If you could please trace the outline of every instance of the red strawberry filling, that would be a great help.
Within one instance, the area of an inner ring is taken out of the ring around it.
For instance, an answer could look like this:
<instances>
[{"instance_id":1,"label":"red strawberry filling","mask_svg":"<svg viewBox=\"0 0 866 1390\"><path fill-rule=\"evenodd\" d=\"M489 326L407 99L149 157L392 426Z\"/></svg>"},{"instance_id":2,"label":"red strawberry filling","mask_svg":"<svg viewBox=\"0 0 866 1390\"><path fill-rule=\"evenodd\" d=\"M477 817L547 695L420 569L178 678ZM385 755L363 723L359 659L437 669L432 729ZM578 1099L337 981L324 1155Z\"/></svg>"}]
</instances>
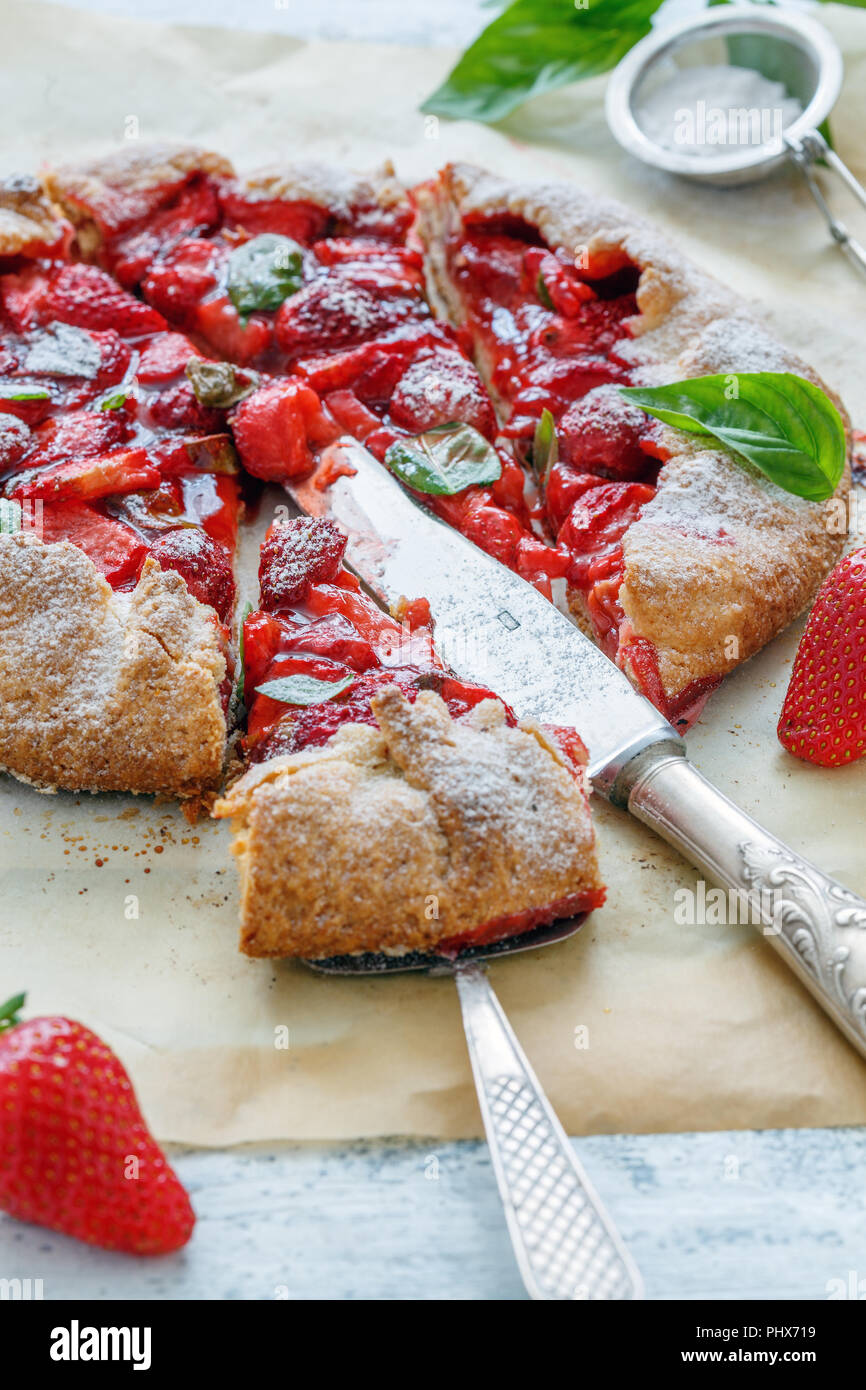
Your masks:
<instances>
[{"instance_id":1,"label":"red strawberry filling","mask_svg":"<svg viewBox=\"0 0 866 1390\"><path fill-rule=\"evenodd\" d=\"M406 605L402 623L389 617L359 591L357 581L341 564L345 540L330 522L300 518L273 525L263 548L260 572L263 610L247 616L244 625L245 699L249 713L245 749L250 760L257 762L306 747L322 746L344 723L376 724L370 701L381 687L394 683L413 701L422 688L436 688L455 717L491 694L487 689L448 677L433 649L427 604ZM264 683L295 676L337 685L349 676L352 682L332 698L299 705L261 692Z\"/></svg>"}]
</instances>

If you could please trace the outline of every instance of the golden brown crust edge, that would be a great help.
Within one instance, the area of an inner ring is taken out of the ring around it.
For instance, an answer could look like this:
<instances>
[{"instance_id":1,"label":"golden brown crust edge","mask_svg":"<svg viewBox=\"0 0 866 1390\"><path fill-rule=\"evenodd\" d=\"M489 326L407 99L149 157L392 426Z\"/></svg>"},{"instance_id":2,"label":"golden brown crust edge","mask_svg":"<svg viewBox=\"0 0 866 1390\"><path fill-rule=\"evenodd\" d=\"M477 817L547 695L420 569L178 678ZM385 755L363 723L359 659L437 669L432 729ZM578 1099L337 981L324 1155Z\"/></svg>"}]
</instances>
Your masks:
<instances>
[{"instance_id":1,"label":"golden brown crust edge","mask_svg":"<svg viewBox=\"0 0 866 1390\"><path fill-rule=\"evenodd\" d=\"M557 751L537 729L506 727L502 704L489 699L456 721L436 694L423 691L411 706L394 686L385 688L372 704L379 726L345 725L325 747L279 758L251 769L214 807L215 816L233 818L241 884L242 950L250 956L327 956L359 951L428 950L439 941L507 915L601 888L587 797Z\"/></svg>"},{"instance_id":2,"label":"golden brown crust edge","mask_svg":"<svg viewBox=\"0 0 866 1390\"><path fill-rule=\"evenodd\" d=\"M219 782L225 757L226 725L218 692L227 667L213 613L191 596L182 578L148 559L134 591L115 594L89 558L69 542L44 545L34 534L0 535L0 768L41 788L91 791L124 790L196 798Z\"/></svg>"},{"instance_id":3,"label":"golden brown crust edge","mask_svg":"<svg viewBox=\"0 0 866 1390\"><path fill-rule=\"evenodd\" d=\"M0 256L9 257L23 255L45 255L50 250L59 252L67 236L71 235L71 228L51 202L37 180L28 176L11 176L0 181Z\"/></svg>"},{"instance_id":4,"label":"golden brown crust edge","mask_svg":"<svg viewBox=\"0 0 866 1390\"><path fill-rule=\"evenodd\" d=\"M42 174L42 183L46 193L76 228L79 248L82 254L92 255L102 242L103 226L100 211L109 209L114 193L145 194L150 190L182 183L193 173L201 172L217 178L231 178L235 174L231 161L203 147L131 142L127 147L91 161L46 168Z\"/></svg>"},{"instance_id":5,"label":"golden brown crust edge","mask_svg":"<svg viewBox=\"0 0 866 1390\"><path fill-rule=\"evenodd\" d=\"M718 679L760 649L806 606L841 553L845 542L838 511L791 496L721 449L706 449L677 431L664 428L662 442L671 454L661 473L657 493L624 537L625 574L619 597L632 632L655 645L664 693L672 700L695 681ZM550 245L583 250L600 275L627 259L640 266L638 335L617 345L618 352L634 365L636 382L650 385L707 374L766 370L793 372L821 386L840 409L851 441L850 424L841 402L810 367L780 345L733 292L693 265L664 235L621 204L589 195L565 183L516 184L467 165L452 165L418 193L423 228L425 221L434 291L451 316L459 320L462 310L449 280L442 252L443 237L465 217L513 214L537 226ZM836 491L836 502L844 501L851 487L848 467ZM581 595L573 593L569 601L576 614L583 610Z\"/></svg>"}]
</instances>

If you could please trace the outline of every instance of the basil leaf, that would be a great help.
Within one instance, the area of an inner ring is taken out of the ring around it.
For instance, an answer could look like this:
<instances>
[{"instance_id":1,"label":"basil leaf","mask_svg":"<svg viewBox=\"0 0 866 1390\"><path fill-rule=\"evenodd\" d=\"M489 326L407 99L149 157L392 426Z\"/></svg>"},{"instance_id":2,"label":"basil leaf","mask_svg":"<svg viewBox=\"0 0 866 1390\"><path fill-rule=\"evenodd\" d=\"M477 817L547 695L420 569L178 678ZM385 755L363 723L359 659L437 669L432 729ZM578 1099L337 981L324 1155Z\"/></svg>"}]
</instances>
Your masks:
<instances>
[{"instance_id":1,"label":"basil leaf","mask_svg":"<svg viewBox=\"0 0 866 1390\"><path fill-rule=\"evenodd\" d=\"M31 342L24 365L28 371L48 376L93 378L98 374L102 356L99 344L89 333L77 327L56 321L40 332Z\"/></svg>"},{"instance_id":2,"label":"basil leaf","mask_svg":"<svg viewBox=\"0 0 866 1390\"><path fill-rule=\"evenodd\" d=\"M19 401L24 402L50 399L50 394L47 389L38 387L23 387L16 391L13 387L7 390L7 383L2 383L0 387L0 399L10 401Z\"/></svg>"},{"instance_id":3,"label":"basil leaf","mask_svg":"<svg viewBox=\"0 0 866 1390\"><path fill-rule=\"evenodd\" d=\"M22 509L19 503L10 499L0 498L0 534L12 534L22 530Z\"/></svg>"},{"instance_id":4,"label":"basil leaf","mask_svg":"<svg viewBox=\"0 0 866 1390\"><path fill-rule=\"evenodd\" d=\"M278 308L288 296L296 292L303 283L303 248L292 239L278 234L267 233L253 238L232 252L229 258L227 288L229 297L240 315L245 317L256 310L273 310Z\"/></svg>"},{"instance_id":5,"label":"basil leaf","mask_svg":"<svg viewBox=\"0 0 866 1390\"><path fill-rule=\"evenodd\" d=\"M118 390L118 391L103 398L99 404L99 408L104 411L109 410L114 410L122 408L128 398L128 392L124 390Z\"/></svg>"},{"instance_id":6,"label":"basil leaf","mask_svg":"<svg viewBox=\"0 0 866 1390\"><path fill-rule=\"evenodd\" d=\"M211 361L193 357L186 365L185 374L191 383L197 400L205 406L226 409L236 404L254 391L259 383L258 374L251 372L242 372L230 363Z\"/></svg>"},{"instance_id":7,"label":"basil leaf","mask_svg":"<svg viewBox=\"0 0 866 1390\"><path fill-rule=\"evenodd\" d=\"M590 0L578 6L574 0L515 0L482 33L464 53L444 83L423 103L422 111L489 122L500 120L529 98L562 85L610 70L651 28L651 18L662 0Z\"/></svg>"},{"instance_id":8,"label":"basil leaf","mask_svg":"<svg viewBox=\"0 0 866 1390\"><path fill-rule=\"evenodd\" d=\"M757 372L706 376L656 388L619 388L624 397L667 424L693 434L711 436L752 463L782 489L811 501L822 501L832 496L845 468L846 434L840 413L821 389L792 373Z\"/></svg>"},{"instance_id":9,"label":"basil leaf","mask_svg":"<svg viewBox=\"0 0 866 1390\"><path fill-rule=\"evenodd\" d=\"M396 442L387 449L384 461L387 467L414 490L429 495L453 495L472 485L491 483L501 478L502 466L493 446L474 427L458 422L450 422L409 439Z\"/></svg>"},{"instance_id":10,"label":"basil leaf","mask_svg":"<svg viewBox=\"0 0 866 1390\"><path fill-rule=\"evenodd\" d=\"M545 408L536 427L532 450L532 461L533 469L540 483L546 484L553 466L558 460L558 440L556 435L554 418L550 410Z\"/></svg>"},{"instance_id":11,"label":"basil leaf","mask_svg":"<svg viewBox=\"0 0 866 1390\"><path fill-rule=\"evenodd\" d=\"M257 693L263 694L272 699L295 705L313 705L333 698L347 689L354 683L355 677L350 675L333 682L323 681L309 676L299 675L275 678L256 688Z\"/></svg>"},{"instance_id":12,"label":"basil leaf","mask_svg":"<svg viewBox=\"0 0 866 1390\"><path fill-rule=\"evenodd\" d=\"M549 310L554 310L554 304L543 275L539 273L536 284L536 288L538 296L542 304Z\"/></svg>"},{"instance_id":13,"label":"basil leaf","mask_svg":"<svg viewBox=\"0 0 866 1390\"><path fill-rule=\"evenodd\" d=\"M245 643L244 624L246 619L253 610L253 604L247 600L239 616L238 627L238 656L236 676L233 697L236 704L240 704L243 699L245 680Z\"/></svg>"}]
</instances>

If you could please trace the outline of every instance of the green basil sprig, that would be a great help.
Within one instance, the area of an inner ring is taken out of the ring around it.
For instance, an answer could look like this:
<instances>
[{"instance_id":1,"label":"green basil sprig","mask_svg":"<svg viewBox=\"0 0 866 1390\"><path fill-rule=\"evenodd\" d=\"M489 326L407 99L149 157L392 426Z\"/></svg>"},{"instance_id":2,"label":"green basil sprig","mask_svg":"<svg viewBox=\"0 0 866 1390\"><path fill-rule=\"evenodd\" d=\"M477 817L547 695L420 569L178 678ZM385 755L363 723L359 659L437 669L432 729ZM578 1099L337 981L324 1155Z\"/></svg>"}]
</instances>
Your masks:
<instances>
[{"instance_id":1,"label":"green basil sprig","mask_svg":"<svg viewBox=\"0 0 866 1390\"><path fill-rule=\"evenodd\" d=\"M549 409L544 408L535 430L532 451L532 467L540 484L546 484L552 468L558 460L558 441L556 433L554 417Z\"/></svg>"},{"instance_id":2,"label":"green basil sprig","mask_svg":"<svg viewBox=\"0 0 866 1390\"><path fill-rule=\"evenodd\" d=\"M467 49L442 85L427 99L421 110L446 116L492 122L502 119L528 98L611 69L650 30L652 18L664 0L513 0ZM751 57L729 55L729 60L743 66L761 68ZM851 7L866 8L866 0L840 0ZM713 5L726 0L710 0Z\"/></svg>"},{"instance_id":3,"label":"green basil sprig","mask_svg":"<svg viewBox=\"0 0 866 1390\"><path fill-rule=\"evenodd\" d=\"M453 495L472 485L481 485L497 481L501 477L502 465L494 448L482 434L471 426L458 422L449 422L412 438L396 442L390 446L385 455L385 465L407 485L419 492L430 495Z\"/></svg>"},{"instance_id":4,"label":"green basil sprig","mask_svg":"<svg viewBox=\"0 0 866 1390\"><path fill-rule=\"evenodd\" d=\"M303 675L290 675L269 681L256 688L257 693L263 694L272 699L294 705L311 705L332 699L350 687L354 682L354 676L350 675L336 681L330 682Z\"/></svg>"},{"instance_id":5,"label":"green basil sprig","mask_svg":"<svg viewBox=\"0 0 866 1390\"><path fill-rule=\"evenodd\" d=\"M300 244L288 237L276 234L266 233L253 238L233 251L228 262L227 293L241 317L245 317L257 310L276 310L288 296L300 289L303 282L304 251Z\"/></svg>"},{"instance_id":6,"label":"green basil sprig","mask_svg":"<svg viewBox=\"0 0 866 1390\"><path fill-rule=\"evenodd\" d=\"M655 388L620 388L621 395L656 418L687 433L712 437L749 461L782 489L811 501L824 501L833 495L844 470L846 454L845 429L838 409L820 388L792 373L757 372L705 376Z\"/></svg>"},{"instance_id":7,"label":"green basil sprig","mask_svg":"<svg viewBox=\"0 0 866 1390\"><path fill-rule=\"evenodd\" d=\"M483 32L465 52L444 83L426 100L421 110L450 117L492 122L502 119L526 99L570 82L601 73L613 67L650 28L651 17L662 0L587 0L586 5L576 5L574 0L515 0Z\"/></svg>"},{"instance_id":8,"label":"green basil sprig","mask_svg":"<svg viewBox=\"0 0 866 1390\"><path fill-rule=\"evenodd\" d=\"M38 387L28 387L24 386L16 388L13 383L1 383L0 388L0 400L21 402L45 400L50 400L50 393L46 388Z\"/></svg>"}]
</instances>

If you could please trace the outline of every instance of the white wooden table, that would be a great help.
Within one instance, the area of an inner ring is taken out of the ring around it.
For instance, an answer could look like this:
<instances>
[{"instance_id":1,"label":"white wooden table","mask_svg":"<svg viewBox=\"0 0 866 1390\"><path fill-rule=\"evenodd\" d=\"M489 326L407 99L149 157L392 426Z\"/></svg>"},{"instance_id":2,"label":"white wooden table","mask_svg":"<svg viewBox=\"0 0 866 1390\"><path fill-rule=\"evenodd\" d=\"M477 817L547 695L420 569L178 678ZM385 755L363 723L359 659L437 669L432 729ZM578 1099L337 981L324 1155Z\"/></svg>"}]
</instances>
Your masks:
<instances>
[{"instance_id":1,"label":"white wooden table","mask_svg":"<svg viewBox=\"0 0 866 1390\"><path fill-rule=\"evenodd\" d=\"M0 1277L42 1279L45 1298L258 1299L511 1299L522 1295L485 1146L479 1143L393 1142L341 1146L292 1146L172 1154L198 1212L198 1227L188 1250L164 1260L135 1261L89 1249L44 1231L0 1218ZM827 1299L831 1294L866 1297L866 1132L842 1129L583 1138L573 1142L638 1261L650 1298ZM238 0L88 0L92 10L177 22L236 25L309 37L466 45L490 15L477 0L343 0L263 0L254 6ZM702 0L667 0L677 10L694 9Z\"/></svg>"}]
</instances>

